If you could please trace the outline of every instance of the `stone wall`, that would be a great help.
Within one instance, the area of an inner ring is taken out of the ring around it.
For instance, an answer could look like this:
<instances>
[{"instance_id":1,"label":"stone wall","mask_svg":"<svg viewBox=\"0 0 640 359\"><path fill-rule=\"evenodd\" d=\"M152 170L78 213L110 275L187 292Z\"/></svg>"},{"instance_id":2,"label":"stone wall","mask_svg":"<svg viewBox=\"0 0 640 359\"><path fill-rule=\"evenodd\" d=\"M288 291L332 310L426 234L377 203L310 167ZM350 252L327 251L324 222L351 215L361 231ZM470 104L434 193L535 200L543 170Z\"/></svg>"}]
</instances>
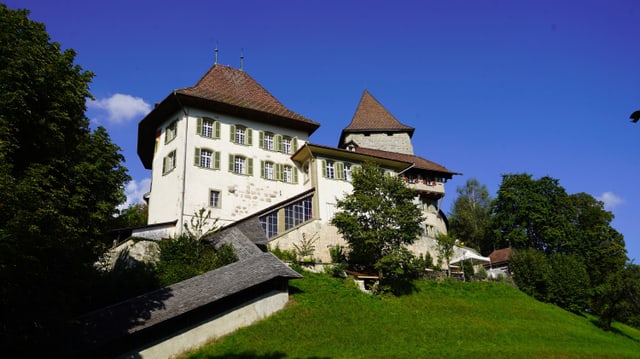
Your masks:
<instances>
[{"instance_id":1,"label":"stone wall","mask_svg":"<svg viewBox=\"0 0 640 359\"><path fill-rule=\"evenodd\" d=\"M357 145L362 147L387 151L413 155L414 153L410 137L407 133L393 133L389 134L385 133L372 133L370 134L349 134L346 138L345 142L354 141Z\"/></svg>"}]
</instances>

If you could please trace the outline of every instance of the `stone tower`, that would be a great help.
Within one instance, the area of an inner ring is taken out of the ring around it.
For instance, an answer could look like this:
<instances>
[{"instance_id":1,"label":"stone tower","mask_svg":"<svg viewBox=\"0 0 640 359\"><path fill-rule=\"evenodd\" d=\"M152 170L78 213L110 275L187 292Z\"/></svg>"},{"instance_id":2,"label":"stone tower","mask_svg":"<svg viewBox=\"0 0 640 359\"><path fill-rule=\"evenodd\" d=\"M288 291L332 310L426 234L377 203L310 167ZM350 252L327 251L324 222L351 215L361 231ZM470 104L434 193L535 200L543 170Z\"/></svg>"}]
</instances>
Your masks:
<instances>
[{"instance_id":1,"label":"stone tower","mask_svg":"<svg viewBox=\"0 0 640 359\"><path fill-rule=\"evenodd\" d=\"M366 90L364 90L362 97L350 124L343 129L338 146L340 148L348 148L350 143L360 147L368 148L412 155L414 154L411 138L414 132L414 128L401 123L379 102Z\"/></svg>"}]
</instances>

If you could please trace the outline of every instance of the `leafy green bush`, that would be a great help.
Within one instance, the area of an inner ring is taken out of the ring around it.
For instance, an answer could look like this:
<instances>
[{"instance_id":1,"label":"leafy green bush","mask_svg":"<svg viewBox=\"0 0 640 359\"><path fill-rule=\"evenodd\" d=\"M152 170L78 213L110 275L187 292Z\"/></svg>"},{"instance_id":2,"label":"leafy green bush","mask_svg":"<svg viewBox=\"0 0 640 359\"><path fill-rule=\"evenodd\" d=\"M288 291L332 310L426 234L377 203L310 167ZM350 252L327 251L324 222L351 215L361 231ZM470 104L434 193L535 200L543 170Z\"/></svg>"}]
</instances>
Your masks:
<instances>
[{"instance_id":1,"label":"leafy green bush","mask_svg":"<svg viewBox=\"0 0 640 359\"><path fill-rule=\"evenodd\" d=\"M552 270L544 253L534 249L516 251L511 258L509 265L510 269L513 273L513 277L519 289L525 293L541 301L549 301L549 279Z\"/></svg>"},{"instance_id":2,"label":"leafy green bush","mask_svg":"<svg viewBox=\"0 0 640 359\"><path fill-rule=\"evenodd\" d=\"M480 267L480 268L477 272L476 270L475 276L477 279L482 280L486 279L488 275L486 270L484 267Z\"/></svg>"},{"instance_id":3,"label":"leafy green bush","mask_svg":"<svg viewBox=\"0 0 640 359\"><path fill-rule=\"evenodd\" d=\"M422 276L425 272L424 266L426 262L415 257L412 252L405 248L401 247L393 251L379 260L375 267L381 274L380 282L378 287L378 291L383 292L390 292L396 295L408 294L413 291L412 281L417 278Z\"/></svg>"},{"instance_id":4,"label":"leafy green bush","mask_svg":"<svg viewBox=\"0 0 640 359\"><path fill-rule=\"evenodd\" d=\"M332 263L345 263L347 262L347 258L343 246L339 244L337 244L334 246L329 247L329 252L331 259Z\"/></svg>"},{"instance_id":5,"label":"leafy green bush","mask_svg":"<svg viewBox=\"0 0 640 359\"><path fill-rule=\"evenodd\" d=\"M269 247L269 251L278 258L283 261L291 262L295 262L297 258L296 254L293 250L289 250L281 249L277 244L275 248Z\"/></svg>"},{"instance_id":6,"label":"leafy green bush","mask_svg":"<svg viewBox=\"0 0 640 359\"><path fill-rule=\"evenodd\" d=\"M160 242L160 259L155 268L155 272L160 284L164 286L178 282L234 262L238 259L232 245L224 245L216 249L212 245L199 241L194 240L193 236L183 235L172 239L164 240Z\"/></svg>"},{"instance_id":7,"label":"leafy green bush","mask_svg":"<svg viewBox=\"0 0 640 359\"><path fill-rule=\"evenodd\" d=\"M576 257L572 255L564 255L556 253L550 256L548 259L552 269L549 278L549 296L550 302L573 312L578 313L582 312L588 305L590 294L590 279L586 269L585 264Z\"/></svg>"}]
</instances>

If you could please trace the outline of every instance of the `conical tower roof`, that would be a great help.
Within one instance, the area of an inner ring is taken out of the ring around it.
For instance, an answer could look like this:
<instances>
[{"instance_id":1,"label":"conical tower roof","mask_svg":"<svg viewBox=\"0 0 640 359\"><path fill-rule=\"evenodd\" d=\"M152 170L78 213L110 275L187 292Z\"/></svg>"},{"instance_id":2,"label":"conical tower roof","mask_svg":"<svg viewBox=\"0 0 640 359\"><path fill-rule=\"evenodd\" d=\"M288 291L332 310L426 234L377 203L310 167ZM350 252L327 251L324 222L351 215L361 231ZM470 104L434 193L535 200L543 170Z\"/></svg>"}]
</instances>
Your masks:
<instances>
[{"instance_id":1,"label":"conical tower roof","mask_svg":"<svg viewBox=\"0 0 640 359\"><path fill-rule=\"evenodd\" d=\"M365 89L358 106L350 124L342 130L339 147L343 145L344 140L347 134L352 133L394 132L407 132L411 138L415 129L400 122L377 100Z\"/></svg>"}]
</instances>

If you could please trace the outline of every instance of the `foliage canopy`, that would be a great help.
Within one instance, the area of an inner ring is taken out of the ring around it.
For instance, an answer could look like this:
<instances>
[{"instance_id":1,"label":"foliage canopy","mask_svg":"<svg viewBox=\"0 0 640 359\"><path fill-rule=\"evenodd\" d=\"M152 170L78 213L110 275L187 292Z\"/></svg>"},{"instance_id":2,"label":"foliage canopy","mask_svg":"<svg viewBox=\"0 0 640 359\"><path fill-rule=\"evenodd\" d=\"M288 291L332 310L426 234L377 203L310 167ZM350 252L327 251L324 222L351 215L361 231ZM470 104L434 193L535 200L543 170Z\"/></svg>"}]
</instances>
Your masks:
<instances>
[{"instance_id":1,"label":"foliage canopy","mask_svg":"<svg viewBox=\"0 0 640 359\"><path fill-rule=\"evenodd\" d=\"M129 179L119 147L112 143L106 130L100 126L92 132L85 114L85 100L90 97L89 86L93 74L74 64L75 52L69 49L62 51L59 43L51 42L43 24L31 21L26 10L12 10L0 3L0 209L0 280L3 284L0 290L0 336L13 345L42 341L51 331L53 326L82 308L94 272L93 264L103 249L102 235L109 225L118 205L124 201L124 183Z\"/></svg>"},{"instance_id":2,"label":"foliage canopy","mask_svg":"<svg viewBox=\"0 0 640 359\"><path fill-rule=\"evenodd\" d=\"M466 245L479 251L484 255L488 255L494 248L490 235L489 227L491 215L491 198L486 186L479 183L477 179L468 179L464 186L456 188L458 196L454 202L452 208L449 218L449 235L463 241Z\"/></svg>"},{"instance_id":3,"label":"foliage canopy","mask_svg":"<svg viewBox=\"0 0 640 359\"><path fill-rule=\"evenodd\" d=\"M403 250L404 246L412 244L421 233L422 213L414 202L415 192L396 176L386 174L383 169L372 163L366 163L358 170L354 171L352 177L353 191L337 202L338 211L331 221L349 245L348 259L351 266L359 270L370 271L377 271L385 278L393 279L398 284L398 278L413 275L413 256ZM389 256L397 261L384 259ZM391 266L391 262L397 263Z\"/></svg>"}]
</instances>

